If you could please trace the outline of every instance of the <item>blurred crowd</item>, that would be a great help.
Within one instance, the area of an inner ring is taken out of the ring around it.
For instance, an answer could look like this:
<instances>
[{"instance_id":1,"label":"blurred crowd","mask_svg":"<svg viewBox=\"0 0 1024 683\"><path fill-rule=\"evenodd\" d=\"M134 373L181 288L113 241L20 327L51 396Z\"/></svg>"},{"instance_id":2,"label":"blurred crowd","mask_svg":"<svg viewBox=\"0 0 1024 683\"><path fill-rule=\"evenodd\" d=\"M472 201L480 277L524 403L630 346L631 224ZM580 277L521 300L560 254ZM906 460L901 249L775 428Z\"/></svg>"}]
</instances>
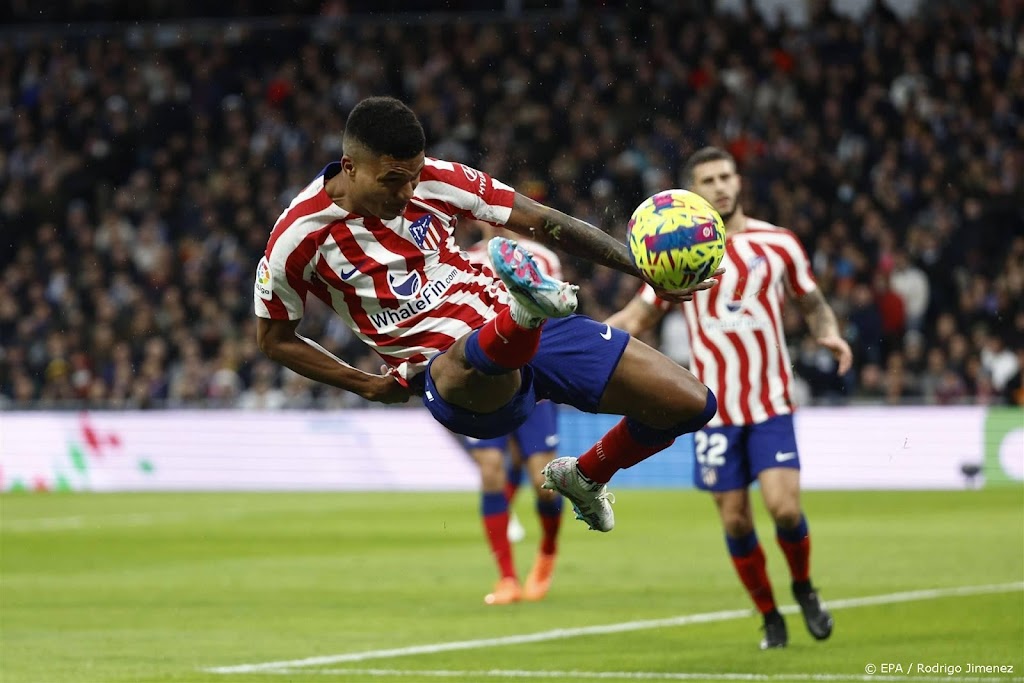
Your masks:
<instances>
[{"instance_id":1,"label":"blurred crowd","mask_svg":"<svg viewBox=\"0 0 1024 683\"><path fill-rule=\"evenodd\" d=\"M0 44L0 403L10 406L327 408L360 404L358 397L309 382L265 360L255 346L252 277L273 223L292 196L340 153L345 116L358 99L388 93L406 100L422 117L431 155L472 164L528 194L623 238L628 213L649 193L680 184L680 165L691 152L710 143L732 151L743 174L746 213L793 229L802 240L856 355L855 369L843 378L807 335L794 306L786 322L803 401L1024 404L1024 19L1018 2L923 3L924 14L903 22L880 1L860 20L845 18L819 2L806 28L754 11L714 16L668 2L657 12L600 9L539 21L523 18L348 21L326 15L248 26L243 21L194 32L137 24L104 33L27 34ZM583 312L601 319L626 303L639 284L631 277L565 257L567 277L583 286ZM356 366L376 372L380 363L315 299L299 329ZM651 341L685 362L687 341L671 318ZM469 224L458 238L467 246L478 237Z\"/></svg>"}]
</instances>

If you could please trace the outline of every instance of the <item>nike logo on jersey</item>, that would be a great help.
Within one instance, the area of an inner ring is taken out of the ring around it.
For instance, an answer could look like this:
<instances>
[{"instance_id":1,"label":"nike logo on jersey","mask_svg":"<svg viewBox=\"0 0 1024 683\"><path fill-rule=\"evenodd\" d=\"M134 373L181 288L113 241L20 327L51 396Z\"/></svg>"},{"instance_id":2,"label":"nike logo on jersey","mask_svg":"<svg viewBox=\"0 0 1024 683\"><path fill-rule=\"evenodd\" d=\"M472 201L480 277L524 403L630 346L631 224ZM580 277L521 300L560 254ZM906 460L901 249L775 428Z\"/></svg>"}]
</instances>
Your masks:
<instances>
[{"instance_id":1,"label":"nike logo on jersey","mask_svg":"<svg viewBox=\"0 0 1024 683\"><path fill-rule=\"evenodd\" d=\"M612 336L612 330L610 326L606 324L606 331L600 334L601 337L606 340L610 340Z\"/></svg>"},{"instance_id":2,"label":"nike logo on jersey","mask_svg":"<svg viewBox=\"0 0 1024 683\"><path fill-rule=\"evenodd\" d=\"M775 454L775 458L777 462L784 462L795 459L797 456L797 452L783 452L779 451Z\"/></svg>"},{"instance_id":3,"label":"nike logo on jersey","mask_svg":"<svg viewBox=\"0 0 1024 683\"><path fill-rule=\"evenodd\" d=\"M343 271L339 272L339 276L340 276L342 280L347 281L357 273L359 272L359 268L354 267L347 271Z\"/></svg>"}]
</instances>

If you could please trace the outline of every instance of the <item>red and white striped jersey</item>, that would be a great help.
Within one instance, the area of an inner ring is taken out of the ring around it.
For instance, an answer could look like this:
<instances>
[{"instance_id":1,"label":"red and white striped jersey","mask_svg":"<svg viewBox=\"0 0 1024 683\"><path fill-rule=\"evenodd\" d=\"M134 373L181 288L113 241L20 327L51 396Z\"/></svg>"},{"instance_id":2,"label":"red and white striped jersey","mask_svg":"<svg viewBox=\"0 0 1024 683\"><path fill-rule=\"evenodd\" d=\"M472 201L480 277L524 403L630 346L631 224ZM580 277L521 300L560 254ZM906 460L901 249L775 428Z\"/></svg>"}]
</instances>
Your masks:
<instances>
[{"instance_id":1,"label":"red and white striped jersey","mask_svg":"<svg viewBox=\"0 0 1024 683\"><path fill-rule=\"evenodd\" d=\"M352 214L334 203L324 189L325 182L340 171L340 163L331 164L296 196L277 221L256 272L254 303L256 316L278 320L298 320L303 314L306 294L313 294L333 309L363 342L372 348L405 382L424 370L429 359L492 318L508 305L508 295L499 279L470 262L457 245L452 234L460 215L501 226L510 217L515 191L482 172L460 164L427 158L417 187L402 216L387 221Z\"/></svg>"},{"instance_id":2,"label":"red and white striped jersey","mask_svg":"<svg viewBox=\"0 0 1024 683\"><path fill-rule=\"evenodd\" d=\"M783 331L782 307L786 292L800 297L818 288L804 247L792 232L762 221L748 218L745 230L727 236L726 252L722 262L725 271L716 287L695 294L693 301L682 304L692 343L691 371L717 395L719 409L709 426L757 424L777 415L792 413L793 409L791 394L792 369ZM645 286L641 293L644 300L665 310L673 305L658 298L652 288Z\"/></svg>"},{"instance_id":3,"label":"red and white striped jersey","mask_svg":"<svg viewBox=\"0 0 1024 683\"><path fill-rule=\"evenodd\" d=\"M554 251L539 243L517 235L513 237L518 244L531 253L541 271L547 275L556 279L562 280L562 272L560 259ZM487 247L488 240L483 240L469 247L466 252L471 262L486 267L488 272L492 272Z\"/></svg>"}]
</instances>

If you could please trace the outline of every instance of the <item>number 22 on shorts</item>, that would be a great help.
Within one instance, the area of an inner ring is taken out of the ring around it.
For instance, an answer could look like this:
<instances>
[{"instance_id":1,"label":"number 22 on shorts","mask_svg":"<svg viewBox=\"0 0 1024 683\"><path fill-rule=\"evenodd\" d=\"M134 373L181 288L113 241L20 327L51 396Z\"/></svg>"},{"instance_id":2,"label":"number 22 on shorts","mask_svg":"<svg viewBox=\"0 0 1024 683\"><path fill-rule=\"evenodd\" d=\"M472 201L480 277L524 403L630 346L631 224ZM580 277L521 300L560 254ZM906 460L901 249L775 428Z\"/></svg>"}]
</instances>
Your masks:
<instances>
[{"instance_id":1,"label":"number 22 on shorts","mask_svg":"<svg viewBox=\"0 0 1024 683\"><path fill-rule=\"evenodd\" d=\"M697 431L694 435L695 456L699 464L705 467L722 467L725 463L724 454L728 447L728 439L723 433L713 433L709 434L703 431Z\"/></svg>"}]
</instances>

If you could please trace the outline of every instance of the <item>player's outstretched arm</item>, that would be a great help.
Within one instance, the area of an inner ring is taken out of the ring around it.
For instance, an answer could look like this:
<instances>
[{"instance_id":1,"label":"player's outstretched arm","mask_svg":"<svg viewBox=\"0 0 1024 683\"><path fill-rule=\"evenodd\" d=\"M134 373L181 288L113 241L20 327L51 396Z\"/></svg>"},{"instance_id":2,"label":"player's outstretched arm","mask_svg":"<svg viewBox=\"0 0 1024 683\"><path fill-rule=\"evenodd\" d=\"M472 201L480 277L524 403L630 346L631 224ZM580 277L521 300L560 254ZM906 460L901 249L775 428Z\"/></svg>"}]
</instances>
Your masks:
<instances>
[{"instance_id":1,"label":"player's outstretched arm","mask_svg":"<svg viewBox=\"0 0 1024 683\"><path fill-rule=\"evenodd\" d=\"M605 322L612 326L625 331L633 336L637 336L655 327L665 314L663 310L643 300L640 295L636 295L625 307L608 318Z\"/></svg>"},{"instance_id":2,"label":"player's outstretched arm","mask_svg":"<svg viewBox=\"0 0 1024 683\"><path fill-rule=\"evenodd\" d=\"M511 214L505 225L506 228L568 253L645 280L633 263L626 245L592 225L517 193ZM670 301L679 302L691 299L694 292L710 288L717 284L717 280L709 279L690 288L671 292L657 292ZM721 274L721 270L713 275Z\"/></svg>"},{"instance_id":3,"label":"player's outstretched arm","mask_svg":"<svg viewBox=\"0 0 1024 683\"><path fill-rule=\"evenodd\" d=\"M332 354L314 341L298 335L296 331L299 321L271 320L257 317L257 342L260 349L267 357L310 379L355 393L370 401L386 403L402 403L410 398L411 392L390 374L374 375L354 368Z\"/></svg>"},{"instance_id":4,"label":"player's outstretched arm","mask_svg":"<svg viewBox=\"0 0 1024 683\"><path fill-rule=\"evenodd\" d=\"M631 260L626 246L596 227L517 193L511 214L505 226L511 230L568 253L637 277L642 276Z\"/></svg>"},{"instance_id":5,"label":"player's outstretched arm","mask_svg":"<svg viewBox=\"0 0 1024 683\"><path fill-rule=\"evenodd\" d=\"M837 320L833 311L826 301L819 288L797 298L798 303L809 328L817 343L829 350L835 358L838 364L837 374L843 375L849 370L852 364L852 352L848 344L840 335Z\"/></svg>"}]
</instances>

